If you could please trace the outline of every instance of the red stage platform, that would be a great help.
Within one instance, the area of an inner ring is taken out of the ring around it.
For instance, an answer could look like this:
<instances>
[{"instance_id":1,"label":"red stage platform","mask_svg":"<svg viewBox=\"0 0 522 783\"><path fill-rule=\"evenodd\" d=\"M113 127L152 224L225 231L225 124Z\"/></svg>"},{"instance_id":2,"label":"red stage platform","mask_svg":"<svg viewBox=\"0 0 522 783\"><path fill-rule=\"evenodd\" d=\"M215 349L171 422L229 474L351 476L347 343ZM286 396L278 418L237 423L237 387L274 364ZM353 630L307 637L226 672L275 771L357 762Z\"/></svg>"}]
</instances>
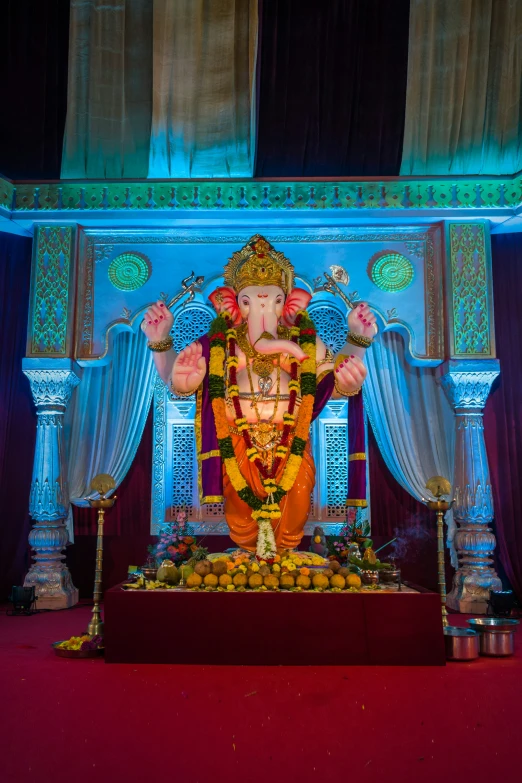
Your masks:
<instances>
[{"instance_id":1,"label":"red stage platform","mask_svg":"<svg viewBox=\"0 0 522 783\"><path fill-rule=\"evenodd\" d=\"M292 593L249 592L237 593L174 591L123 591L119 585L105 592L105 660L109 663L148 663L238 665L446 665L439 595L430 592Z\"/></svg>"}]
</instances>

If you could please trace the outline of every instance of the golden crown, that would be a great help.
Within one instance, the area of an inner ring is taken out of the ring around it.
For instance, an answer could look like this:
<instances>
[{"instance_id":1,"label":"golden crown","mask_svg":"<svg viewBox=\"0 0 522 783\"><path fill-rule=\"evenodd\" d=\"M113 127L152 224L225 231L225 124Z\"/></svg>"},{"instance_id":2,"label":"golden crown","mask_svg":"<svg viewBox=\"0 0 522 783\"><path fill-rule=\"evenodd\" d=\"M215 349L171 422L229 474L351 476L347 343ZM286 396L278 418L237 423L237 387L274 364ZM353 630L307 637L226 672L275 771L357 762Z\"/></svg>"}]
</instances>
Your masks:
<instances>
[{"instance_id":1,"label":"golden crown","mask_svg":"<svg viewBox=\"0 0 522 783\"><path fill-rule=\"evenodd\" d=\"M235 252L225 267L224 277L225 285L232 287L237 294L247 286L262 286L275 285L279 287L287 294L293 287L293 267L289 260L281 253L275 250L271 244L263 237L257 234L250 239L241 250Z\"/></svg>"}]
</instances>

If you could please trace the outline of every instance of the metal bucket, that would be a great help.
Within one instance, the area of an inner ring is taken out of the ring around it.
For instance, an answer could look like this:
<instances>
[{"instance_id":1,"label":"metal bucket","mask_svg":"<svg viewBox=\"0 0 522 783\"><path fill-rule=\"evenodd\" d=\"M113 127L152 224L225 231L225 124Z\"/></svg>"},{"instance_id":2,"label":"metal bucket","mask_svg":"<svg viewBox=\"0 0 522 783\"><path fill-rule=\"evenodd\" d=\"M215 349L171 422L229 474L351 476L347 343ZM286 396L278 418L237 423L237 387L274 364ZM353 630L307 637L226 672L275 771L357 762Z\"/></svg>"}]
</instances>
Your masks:
<instances>
[{"instance_id":1,"label":"metal bucket","mask_svg":"<svg viewBox=\"0 0 522 783\"><path fill-rule=\"evenodd\" d=\"M446 656L447 660L458 661L470 661L479 658L479 634L473 630L465 628L459 628L447 625L444 629Z\"/></svg>"},{"instance_id":2,"label":"metal bucket","mask_svg":"<svg viewBox=\"0 0 522 783\"><path fill-rule=\"evenodd\" d=\"M514 632L519 623L517 619L501 618L482 617L468 620L468 624L475 630L479 632L480 640L480 654L485 656L496 657L505 657L513 654L514 650Z\"/></svg>"}]
</instances>

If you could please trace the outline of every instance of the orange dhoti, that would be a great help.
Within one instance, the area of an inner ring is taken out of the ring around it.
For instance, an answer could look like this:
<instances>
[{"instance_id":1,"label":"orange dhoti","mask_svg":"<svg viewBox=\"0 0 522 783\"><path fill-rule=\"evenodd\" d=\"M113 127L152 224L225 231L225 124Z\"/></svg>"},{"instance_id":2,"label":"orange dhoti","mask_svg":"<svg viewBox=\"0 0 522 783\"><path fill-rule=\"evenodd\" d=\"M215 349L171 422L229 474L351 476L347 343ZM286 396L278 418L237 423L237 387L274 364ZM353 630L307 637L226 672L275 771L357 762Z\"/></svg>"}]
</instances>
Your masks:
<instances>
[{"instance_id":1,"label":"orange dhoti","mask_svg":"<svg viewBox=\"0 0 522 783\"><path fill-rule=\"evenodd\" d=\"M311 493L315 483L315 468L308 442L300 468L292 489L283 498L280 503L281 517L271 521L278 550L295 548L300 544L310 509ZM246 550L255 551L257 542L258 528L257 522L252 519L252 509L238 495L225 471L223 479L223 491L225 502L225 515L232 540L240 547ZM245 441L241 435L231 432L231 436L238 465L243 476L251 488L259 498L265 498L266 494L257 467L247 459ZM284 470L285 462L281 466L276 476L276 482L279 481Z\"/></svg>"}]
</instances>

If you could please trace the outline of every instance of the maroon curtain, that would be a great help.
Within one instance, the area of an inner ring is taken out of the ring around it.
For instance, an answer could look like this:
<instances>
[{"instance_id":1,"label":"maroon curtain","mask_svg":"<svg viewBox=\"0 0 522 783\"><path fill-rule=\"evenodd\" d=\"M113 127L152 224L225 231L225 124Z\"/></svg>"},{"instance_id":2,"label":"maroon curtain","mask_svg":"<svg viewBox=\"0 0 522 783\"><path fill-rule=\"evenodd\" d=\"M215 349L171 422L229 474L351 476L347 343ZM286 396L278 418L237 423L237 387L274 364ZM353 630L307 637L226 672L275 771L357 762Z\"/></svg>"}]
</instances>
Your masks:
<instances>
[{"instance_id":1,"label":"maroon curtain","mask_svg":"<svg viewBox=\"0 0 522 783\"><path fill-rule=\"evenodd\" d=\"M401 162L406 93L409 17L409 0L262 0L260 18L258 127L256 177L297 177L398 175Z\"/></svg>"},{"instance_id":2,"label":"maroon curtain","mask_svg":"<svg viewBox=\"0 0 522 783\"><path fill-rule=\"evenodd\" d=\"M29 564L29 553L27 538L30 527L28 508L36 429L36 417L28 381L22 373L22 361L26 346L30 280L32 239L0 232L0 537L0 603L7 597L11 586L20 584Z\"/></svg>"},{"instance_id":3,"label":"maroon curtain","mask_svg":"<svg viewBox=\"0 0 522 783\"><path fill-rule=\"evenodd\" d=\"M66 115L69 29L69 0L3 0L1 5L0 90L0 172L13 179L57 179L60 175L63 135Z\"/></svg>"},{"instance_id":4,"label":"maroon curtain","mask_svg":"<svg viewBox=\"0 0 522 783\"><path fill-rule=\"evenodd\" d=\"M522 288L522 233L492 235L493 281L497 354L500 361L501 374L494 386L486 407L484 417L485 435L492 480L495 509L495 530L497 537L499 558L509 580L518 597L522 601L522 483L520 477L522 461L522 321L520 314Z\"/></svg>"}]
</instances>

